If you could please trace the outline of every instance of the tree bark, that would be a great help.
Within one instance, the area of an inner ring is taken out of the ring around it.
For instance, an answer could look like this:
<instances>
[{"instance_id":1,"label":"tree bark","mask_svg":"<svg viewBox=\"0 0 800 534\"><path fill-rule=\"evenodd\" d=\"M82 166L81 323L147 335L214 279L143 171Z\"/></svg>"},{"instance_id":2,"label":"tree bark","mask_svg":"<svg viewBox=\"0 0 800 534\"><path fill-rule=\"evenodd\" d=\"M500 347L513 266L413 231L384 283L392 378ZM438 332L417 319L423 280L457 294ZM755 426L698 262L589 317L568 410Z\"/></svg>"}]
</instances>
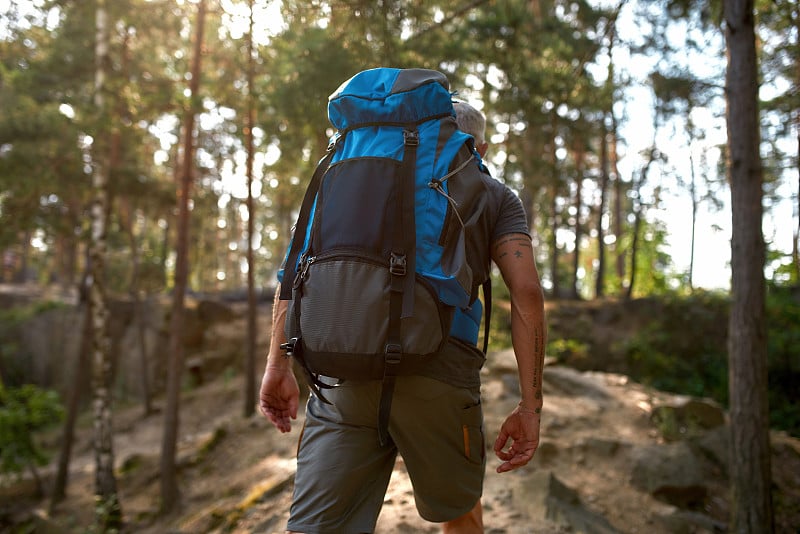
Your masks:
<instances>
[{"instance_id":1,"label":"tree bark","mask_svg":"<svg viewBox=\"0 0 800 534\"><path fill-rule=\"evenodd\" d=\"M730 475L732 495L731 504L730 531L737 534L774 532L774 524L771 494L771 477L767 382L767 353L765 319L765 283L764 278L765 246L762 229L763 174L759 149L758 70L755 41L754 0L726 0L724 4L727 57L726 89L727 101L728 167L732 204L732 282L731 287L732 299L728 341L729 359L729 386L731 429Z\"/></svg>"},{"instance_id":2,"label":"tree bark","mask_svg":"<svg viewBox=\"0 0 800 534\"><path fill-rule=\"evenodd\" d=\"M575 246L573 257L570 297L577 300L579 298L578 279L580 267L580 243L583 237L583 227L581 221L581 212L583 208L582 200L585 158L585 149L583 145L583 140L579 135L575 141L573 150L576 170L576 188L573 206L575 210L575 222L574 226Z\"/></svg>"},{"instance_id":3,"label":"tree bark","mask_svg":"<svg viewBox=\"0 0 800 534\"><path fill-rule=\"evenodd\" d=\"M634 181L633 192L633 207L634 221L632 231L632 240L630 252L631 261L629 282L625 295L626 300L632 299L636 277L637 266L638 246L641 230L641 225L644 214L645 207L642 198L642 188L647 181L650 168L658 156L658 151L654 146L649 149L648 159L640 172L638 179Z\"/></svg>"},{"instance_id":4,"label":"tree bark","mask_svg":"<svg viewBox=\"0 0 800 534\"><path fill-rule=\"evenodd\" d=\"M794 118L797 145L797 151L798 157L796 161L796 169L798 173L797 185L798 185L796 210L798 219L794 232L793 247L793 259L795 279L795 284L800 285L800 109L795 109ZM795 23L795 33L796 39L795 46L800 50L800 9L796 8L793 15ZM795 87L800 87L800 61L797 61L795 71Z\"/></svg>"},{"instance_id":5,"label":"tree bark","mask_svg":"<svg viewBox=\"0 0 800 534\"><path fill-rule=\"evenodd\" d=\"M626 252L622 245L622 240L624 224L623 207L623 186L618 164L619 157L618 152L618 130L616 118L612 110L611 117L612 121L611 136L611 145L609 151L614 184L614 212L613 221L616 240L614 246L616 258L616 272L619 283L619 294L623 293L625 289L626 259Z\"/></svg>"},{"instance_id":6,"label":"tree bark","mask_svg":"<svg viewBox=\"0 0 800 534\"><path fill-rule=\"evenodd\" d=\"M129 294L133 302L134 322L137 328L140 369L140 386L142 390L142 399L145 418L153 413L149 371L148 352L147 348L143 304L140 292L141 268L141 257L139 251L139 245L135 230L135 223L134 208L127 201L122 203L120 211L120 223L126 232L131 252L131 278L129 284Z\"/></svg>"},{"instance_id":7,"label":"tree bark","mask_svg":"<svg viewBox=\"0 0 800 534\"><path fill-rule=\"evenodd\" d=\"M99 502L95 506L96 522L103 531L119 528L122 522L122 512L118 497L114 468L113 439L110 379L111 372L110 341L108 334L108 312L105 296L105 268L107 219L109 203L109 164L103 140L106 134L98 129L95 139L93 165L93 186L95 197L91 208L92 228L91 234L89 292L91 315L93 365L92 369L94 421L93 439L95 458L95 495ZM97 112L97 125L103 124L106 119L105 87L109 50L109 23L105 0L97 0L96 19L96 38L95 105Z\"/></svg>"},{"instance_id":8,"label":"tree bark","mask_svg":"<svg viewBox=\"0 0 800 534\"><path fill-rule=\"evenodd\" d=\"M691 225L690 256L688 278L688 282L690 291L694 291L693 279L695 255L697 217L699 206L699 200L697 197L697 181L694 158L692 154L693 135L690 132L689 153L690 177L691 181L689 189L692 207Z\"/></svg>"},{"instance_id":9,"label":"tree bark","mask_svg":"<svg viewBox=\"0 0 800 534\"><path fill-rule=\"evenodd\" d=\"M196 110L200 103L198 94L205 15L205 0L199 0L191 76L189 87L191 96L184 120L183 154L180 178L180 191L178 201L176 260L171 314L170 357L168 368L166 400L160 467L161 512L165 514L173 511L178 507L180 495L177 479L176 458L177 439L179 431L179 411L180 393L185 352L184 342L184 299L187 285L188 267L189 201L193 179L194 160L194 127Z\"/></svg>"},{"instance_id":10,"label":"tree bark","mask_svg":"<svg viewBox=\"0 0 800 534\"><path fill-rule=\"evenodd\" d=\"M605 257L606 248L604 239L605 233L603 226L603 218L606 208L606 203L609 180L609 163L608 134L605 124L603 120L601 139L601 165L600 202L598 207L597 224L596 228L598 244L598 262L595 283L595 294L596 298L601 298L604 296L605 276L605 266L606 262Z\"/></svg>"},{"instance_id":11,"label":"tree bark","mask_svg":"<svg viewBox=\"0 0 800 534\"><path fill-rule=\"evenodd\" d=\"M255 213L253 193L253 169L254 153L253 130L255 125L254 98L254 71L255 67L253 34L254 22L254 0L249 1L250 12L248 42L247 82L248 89L247 102L247 115L246 142L247 153L246 166L248 188L247 205L248 218L247 231L248 238L247 259L248 268L247 275L248 296L247 337L247 345L244 375L245 380L243 413L244 417L251 417L255 412L256 394L255 390L256 370L256 319L257 305L255 291L254 231L255 227Z\"/></svg>"},{"instance_id":12,"label":"tree bark","mask_svg":"<svg viewBox=\"0 0 800 534\"><path fill-rule=\"evenodd\" d=\"M551 223L551 234L550 238L551 244L550 258L552 285L552 297L556 299L560 298L561 292L558 274L559 269L558 265L559 261L559 254L557 236L558 227L557 200L558 188L555 182L551 187L551 207L550 211Z\"/></svg>"},{"instance_id":13,"label":"tree bark","mask_svg":"<svg viewBox=\"0 0 800 534\"><path fill-rule=\"evenodd\" d=\"M92 336L91 319L91 307L87 292L86 281L88 277L87 275L81 283L80 292L80 302L84 309L84 317L83 332L72 379L71 390L69 395L66 413L60 445L59 457L55 479L51 497L50 508L52 512L60 502L64 500L69 479L69 466L71 458L72 447L74 443L74 431L79 411L81 394L84 390L85 378L90 366L89 349Z\"/></svg>"},{"instance_id":14,"label":"tree bark","mask_svg":"<svg viewBox=\"0 0 800 534\"><path fill-rule=\"evenodd\" d=\"M559 227L558 202L559 186L559 178L556 137L557 125L557 119L555 113L551 113L550 117L550 121L552 136L550 140L551 146L550 154L551 164L551 195L550 199L551 205L550 213L551 221L551 234L550 238L551 242L550 258L552 285L552 297L556 299L561 298L561 290L559 276L559 259L558 240L557 235Z\"/></svg>"}]
</instances>

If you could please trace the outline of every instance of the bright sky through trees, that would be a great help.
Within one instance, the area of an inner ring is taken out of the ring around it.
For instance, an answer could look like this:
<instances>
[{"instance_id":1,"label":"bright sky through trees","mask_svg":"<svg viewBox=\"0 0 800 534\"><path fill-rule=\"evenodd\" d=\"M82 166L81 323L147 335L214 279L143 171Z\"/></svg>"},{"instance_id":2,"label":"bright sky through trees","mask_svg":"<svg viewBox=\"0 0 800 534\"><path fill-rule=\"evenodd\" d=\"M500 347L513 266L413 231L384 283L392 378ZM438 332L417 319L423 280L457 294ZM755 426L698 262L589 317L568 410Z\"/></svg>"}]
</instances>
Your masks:
<instances>
[{"instance_id":1,"label":"bright sky through trees","mask_svg":"<svg viewBox=\"0 0 800 534\"><path fill-rule=\"evenodd\" d=\"M615 60L635 83L628 89L623 109L617 110L622 119L622 133L625 146L619 169L626 176L631 176L642 162L639 153L652 141L652 93L645 83L654 63L641 56L625 56L618 50ZM704 209L698 214L695 259L694 284L699 287L728 289L730 285L730 211L727 205L721 212L712 213ZM664 193L664 209L652 211L651 216L662 220L667 224L669 250L676 272L688 269L690 255L691 225L691 204L686 192L676 185ZM714 133L703 141L715 159L708 162L709 168L716 169L720 152L717 148L725 143L724 108L712 113L708 110L697 110L697 120ZM662 131L658 138L659 147L667 156L676 173L689 176L686 140ZM255 15L257 40L263 44L281 29L282 21L277 2L270 2L267 9L258 6ZM232 38L242 38L246 33L249 22L247 6L243 3L224 0L222 4L226 11L225 26ZM620 38L626 41L634 40L638 29L633 20L633 4L624 9L619 21ZM228 191L238 198L246 197L245 180L240 165L235 173L226 172ZM776 231L776 242L781 250L791 250L791 225L775 225L768 222L767 227ZM704 70L700 74L707 76L710 71L724 69L724 57L715 58L710 54L692 63ZM267 159L272 161L280 155L275 147L270 147ZM325 113L325 102L319 102L316 106L320 113ZM482 81L473 75L472 86L480 85ZM783 216L786 209L781 209L776 215ZM791 205L787 220L791 221ZM487 137L491 138L492 132L487 132Z\"/></svg>"}]
</instances>

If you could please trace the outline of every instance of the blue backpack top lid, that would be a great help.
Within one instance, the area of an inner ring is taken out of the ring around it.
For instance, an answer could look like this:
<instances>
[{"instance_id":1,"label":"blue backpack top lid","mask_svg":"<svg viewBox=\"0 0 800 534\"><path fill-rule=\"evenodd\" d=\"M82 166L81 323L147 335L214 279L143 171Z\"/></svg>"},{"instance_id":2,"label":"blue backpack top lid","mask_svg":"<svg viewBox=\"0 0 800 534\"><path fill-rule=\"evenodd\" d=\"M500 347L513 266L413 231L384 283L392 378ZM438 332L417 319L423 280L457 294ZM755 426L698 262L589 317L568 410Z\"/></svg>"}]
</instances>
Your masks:
<instances>
[{"instance_id":1,"label":"blue backpack top lid","mask_svg":"<svg viewBox=\"0 0 800 534\"><path fill-rule=\"evenodd\" d=\"M418 123L435 117L454 116L449 83L445 75L435 70L418 69L377 68L360 72L345 82L329 97L328 116L332 125L341 131L379 122L388 123Z\"/></svg>"}]
</instances>

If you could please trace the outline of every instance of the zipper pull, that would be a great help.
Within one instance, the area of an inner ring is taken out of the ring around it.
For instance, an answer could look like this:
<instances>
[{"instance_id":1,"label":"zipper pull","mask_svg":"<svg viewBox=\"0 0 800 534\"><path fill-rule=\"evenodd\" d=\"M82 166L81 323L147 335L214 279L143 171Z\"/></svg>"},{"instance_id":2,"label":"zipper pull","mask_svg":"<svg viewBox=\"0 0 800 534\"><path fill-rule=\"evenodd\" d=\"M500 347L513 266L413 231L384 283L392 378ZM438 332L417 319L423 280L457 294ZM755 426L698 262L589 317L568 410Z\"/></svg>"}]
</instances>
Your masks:
<instances>
[{"instance_id":1,"label":"zipper pull","mask_svg":"<svg viewBox=\"0 0 800 534\"><path fill-rule=\"evenodd\" d=\"M301 281L307 280L309 267L315 262L316 258L315 256L311 256L313 257L308 257L305 261L304 265L302 266L300 275L301 277Z\"/></svg>"},{"instance_id":2,"label":"zipper pull","mask_svg":"<svg viewBox=\"0 0 800 534\"><path fill-rule=\"evenodd\" d=\"M308 265L315 258L311 257L311 258L307 256L307 253L303 253L300 257L299 263L299 267L296 273L295 277L293 281L293 289L297 289L300 285L307 277Z\"/></svg>"}]
</instances>

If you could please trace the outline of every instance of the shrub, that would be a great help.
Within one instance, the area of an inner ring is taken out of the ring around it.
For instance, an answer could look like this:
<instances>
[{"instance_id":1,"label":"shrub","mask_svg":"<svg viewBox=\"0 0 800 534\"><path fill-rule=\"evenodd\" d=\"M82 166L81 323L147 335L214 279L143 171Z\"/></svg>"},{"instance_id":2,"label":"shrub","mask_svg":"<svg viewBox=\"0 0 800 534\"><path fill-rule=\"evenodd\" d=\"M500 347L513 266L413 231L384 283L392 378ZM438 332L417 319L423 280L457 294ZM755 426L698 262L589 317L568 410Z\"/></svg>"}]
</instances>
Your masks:
<instances>
[{"instance_id":1,"label":"shrub","mask_svg":"<svg viewBox=\"0 0 800 534\"><path fill-rule=\"evenodd\" d=\"M55 424L63 418L63 409L56 393L29 384L14 388L6 388L0 385L0 474L18 474L29 468L34 476L39 479L34 467L44 465L48 460L47 455L36 443L34 434Z\"/></svg>"}]
</instances>

